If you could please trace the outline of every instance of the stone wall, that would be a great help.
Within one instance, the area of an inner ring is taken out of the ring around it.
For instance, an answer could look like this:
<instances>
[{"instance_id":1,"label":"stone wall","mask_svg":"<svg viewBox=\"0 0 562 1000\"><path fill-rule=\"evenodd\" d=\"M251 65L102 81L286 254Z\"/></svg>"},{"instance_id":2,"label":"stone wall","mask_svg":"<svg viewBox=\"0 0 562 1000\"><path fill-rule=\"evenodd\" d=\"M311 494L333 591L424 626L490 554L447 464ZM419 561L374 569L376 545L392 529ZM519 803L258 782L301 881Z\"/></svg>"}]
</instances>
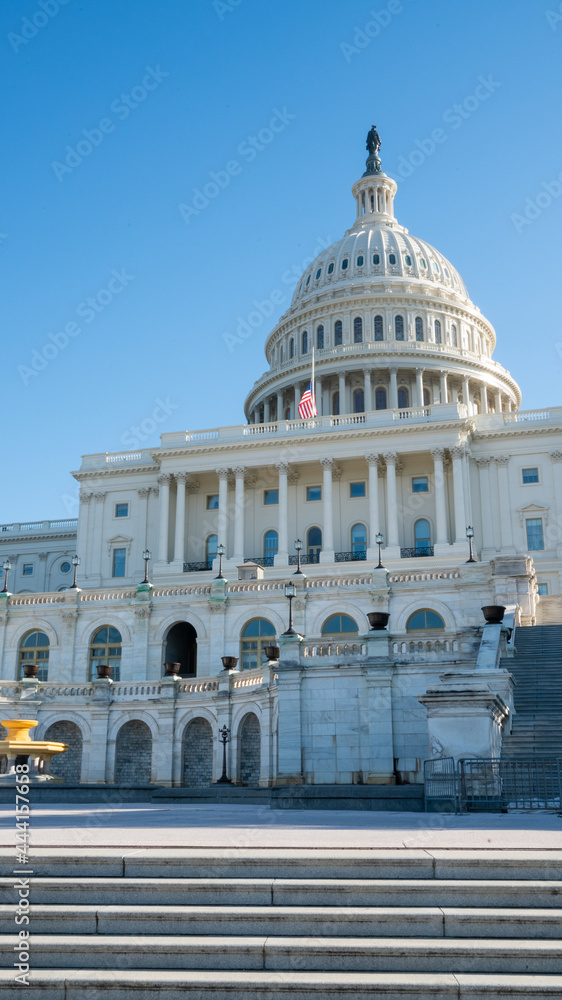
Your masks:
<instances>
[{"instance_id":1,"label":"stone wall","mask_svg":"<svg viewBox=\"0 0 562 1000\"><path fill-rule=\"evenodd\" d=\"M240 784L256 787L259 785L261 761L261 736L259 720L254 713L248 713L244 718L240 726L239 734L240 772Z\"/></svg>"},{"instance_id":2,"label":"stone wall","mask_svg":"<svg viewBox=\"0 0 562 1000\"><path fill-rule=\"evenodd\" d=\"M213 771L213 734L209 722L203 718L197 718L190 721L186 727L183 742L183 784L188 787L207 787L212 783Z\"/></svg>"},{"instance_id":3,"label":"stone wall","mask_svg":"<svg viewBox=\"0 0 562 1000\"><path fill-rule=\"evenodd\" d=\"M115 757L115 783L126 785L149 785L151 781L152 751L152 737L149 727L143 722L139 720L131 720L123 725L117 735Z\"/></svg>"},{"instance_id":4,"label":"stone wall","mask_svg":"<svg viewBox=\"0 0 562 1000\"><path fill-rule=\"evenodd\" d=\"M61 777L65 782L76 783L80 781L81 775L83 742L81 730L75 723L67 720L61 720L51 725L45 732L44 739L68 744L68 750L64 753L55 755L52 759L50 771L55 776Z\"/></svg>"}]
</instances>

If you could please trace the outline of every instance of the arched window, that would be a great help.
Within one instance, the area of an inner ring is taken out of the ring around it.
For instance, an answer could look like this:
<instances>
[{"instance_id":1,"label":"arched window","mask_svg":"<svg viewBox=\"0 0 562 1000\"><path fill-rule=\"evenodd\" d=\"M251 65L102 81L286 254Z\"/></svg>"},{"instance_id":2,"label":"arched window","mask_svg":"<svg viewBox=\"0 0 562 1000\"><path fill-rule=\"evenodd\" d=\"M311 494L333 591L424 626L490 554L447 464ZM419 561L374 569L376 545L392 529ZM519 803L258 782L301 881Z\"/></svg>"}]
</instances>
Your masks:
<instances>
[{"instance_id":1,"label":"arched window","mask_svg":"<svg viewBox=\"0 0 562 1000\"><path fill-rule=\"evenodd\" d=\"M375 410L382 410L387 409L387 391L385 387L378 387L375 391Z\"/></svg>"},{"instance_id":2,"label":"arched window","mask_svg":"<svg viewBox=\"0 0 562 1000\"><path fill-rule=\"evenodd\" d=\"M398 409L405 409L409 407L409 392L407 388L403 386L398 388Z\"/></svg>"},{"instance_id":3,"label":"arched window","mask_svg":"<svg viewBox=\"0 0 562 1000\"><path fill-rule=\"evenodd\" d=\"M362 317L354 317L354 343L361 343L363 340L363 334Z\"/></svg>"},{"instance_id":4,"label":"arched window","mask_svg":"<svg viewBox=\"0 0 562 1000\"><path fill-rule=\"evenodd\" d=\"M431 547L431 535L429 522L424 518L416 520L414 527L415 556L428 556L432 554Z\"/></svg>"},{"instance_id":5,"label":"arched window","mask_svg":"<svg viewBox=\"0 0 562 1000\"><path fill-rule=\"evenodd\" d=\"M40 631L32 631L23 637L19 649L18 678L24 677L23 668L24 664L34 664L39 665L39 670L36 678L41 681L46 681L48 677L49 648L50 644L48 636L44 633Z\"/></svg>"},{"instance_id":6,"label":"arched window","mask_svg":"<svg viewBox=\"0 0 562 1000\"><path fill-rule=\"evenodd\" d=\"M451 345L457 347L458 345L457 330L456 325L452 325L451 328Z\"/></svg>"},{"instance_id":7,"label":"arched window","mask_svg":"<svg viewBox=\"0 0 562 1000\"><path fill-rule=\"evenodd\" d=\"M364 390L359 388L354 390L353 397L354 413L364 413Z\"/></svg>"},{"instance_id":8,"label":"arched window","mask_svg":"<svg viewBox=\"0 0 562 1000\"><path fill-rule=\"evenodd\" d=\"M407 623L407 631L440 631L444 630L445 626L443 619L435 612L429 609L422 609L411 615Z\"/></svg>"},{"instance_id":9,"label":"arched window","mask_svg":"<svg viewBox=\"0 0 562 1000\"><path fill-rule=\"evenodd\" d=\"M363 255L359 255L357 258L357 262L356 262L358 267L362 267L364 263L364 259Z\"/></svg>"},{"instance_id":10,"label":"arched window","mask_svg":"<svg viewBox=\"0 0 562 1000\"><path fill-rule=\"evenodd\" d=\"M383 341L384 337L383 330L383 318L380 314L374 317L374 337L375 341Z\"/></svg>"},{"instance_id":11,"label":"arched window","mask_svg":"<svg viewBox=\"0 0 562 1000\"><path fill-rule=\"evenodd\" d=\"M354 559L366 559L367 540L366 527L360 523L357 523L351 527L351 548Z\"/></svg>"},{"instance_id":12,"label":"arched window","mask_svg":"<svg viewBox=\"0 0 562 1000\"><path fill-rule=\"evenodd\" d=\"M320 350L324 348L324 325L319 325L317 329L317 349Z\"/></svg>"},{"instance_id":13,"label":"arched window","mask_svg":"<svg viewBox=\"0 0 562 1000\"><path fill-rule=\"evenodd\" d=\"M425 406L429 406L430 404L430 393L428 389L424 387L423 392L424 407Z\"/></svg>"},{"instance_id":14,"label":"arched window","mask_svg":"<svg viewBox=\"0 0 562 1000\"><path fill-rule=\"evenodd\" d=\"M276 530L268 530L264 536L264 560L266 566L274 566L274 557L278 551L278 534Z\"/></svg>"},{"instance_id":15,"label":"arched window","mask_svg":"<svg viewBox=\"0 0 562 1000\"><path fill-rule=\"evenodd\" d=\"M241 634L240 655L240 663L241 669L249 669L260 667L266 659L264 651L265 646L274 644L275 634L275 628L271 622L263 618L255 618L246 624Z\"/></svg>"},{"instance_id":16,"label":"arched window","mask_svg":"<svg viewBox=\"0 0 562 1000\"><path fill-rule=\"evenodd\" d=\"M294 357L294 340L295 339L291 338L289 344L289 357L292 358Z\"/></svg>"},{"instance_id":17,"label":"arched window","mask_svg":"<svg viewBox=\"0 0 562 1000\"><path fill-rule=\"evenodd\" d=\"M394 322L395 328L395 339L398 341L404 341L404 319L402 315L397 315Z\"/></svg>"},{"instance_id":18,"label":"arched window","mask_svg":"<svg viewBox=\"0 0 562 1000\"><path fill-rule=\"evenodd\" d=\"M390 253L389 256L389 264L393 266L396 265L396 256L394 253Z\"/></svg>"},{"instance_id":19,"label":"arched window","mask_svg":"<svg viewBox=\"0 0 562 1000\"><path fill-rule=\"evenodd\" d=\"M373 263L375 266L380 264L380 256L378 253L374 253L373 256Z\"/></svg>"},{"instance_id":20,"label":"arched window","mask_svg":"<svg viewBox=\"0 0 562 1000\"><path fill-rule=\"evenodd\" d=\"M415 322L415 331L416 341L420 341L420 342L424 340L424 332L423 319L420 317L416 317Z\"/></svg>"},{"instance_id":21,"label":"arched window","mask_svg":"<svg viewBox=\"0 0 562 1000\"><path fill-rule=\"evenodd\" d=\"M434 328L435 332L435 342L441 345L442 341L442 329L440 320L435 320Z\"/></svg>"},{"instance_id":22,"label":"arched window","mask_svg":"<svg viewBox=\"0 0 562 1000\"><path fill-rule=\"evenodd\" d=\"M211 563L217 555L218 536L216 534L212 534L207 537L206 541L205 554L205 559L207 563Z\"/></svg>"},{"instance_id":23,"label":"arched window","mask_svg":"<svg viewBox=\"0 0 562 1000\"><path fill-rule=\"evenodd\" d=\"M122 644L122 638L120 633L115 627L105 626L96 631L92 637L90 644L90 680L97 679L97 665L108 665L112 667L111 679L119 682Z\"/></svg>"},{"instance_id":24,"label":"arched window","mask_svg":"<svg viewBox=\"0 0 562 1000\"><path fill-rule=\"evenodd\" d=\"M335 346L342 345L343 341L343 326L341 320L336 320L334 328L334 342Z\"/></svg>"},{"instance_id":25,"label":"arched window","mask_svg":"<svg viewBox=\"0 0 562 1000\"><path fill-rule=\"evenodd\" d=\"M163 663L175 663L180 665L177 671L180 676L196 676L197 670L197 631L191 623L184 621L180 621L172 625L167 634L164 646Z\"/></svg>"},{"instance_id":26,"label":"arched window","mask_svg":"<svg viewBox=\"0 0 562 1000\"><path fill-rule=\"evenodd\" d=\"M332 415L339 415L340 412L339 393L337 390L333 395L332 400Z\"/></svg>"},{"instance_id":27,"label":"arched window","mask_svg":"<svg viewBox=\"0 0 562 1000\"><path fill-rule=\"evenodd\" d=\"M337 614L331 616L327 619L322 627L322 635L358 635L358 626L354 619L345 614Z\"/></svg>"},{"instance_id":28,"label":"arched window","mask_svg":"<svg viewBox=\"0 0 562 1000\"><path fill-rule=\"evenodd\" d=\"M302 349L301 353L305 355L308 351L308 334L305 330L302 334Z\"/></svg>"},{"instance_id":29,"label":"arched window","mask_svg":"<svg viewBox=\"0 0 562 1000\"><path fill-rule=\"evenodd\" d=\"M328 274L330 275L333 273L334 269L334 264L335 263L331 262L328 267Z\"/></svg>"},{"instance_id":30,"label":"arched window","mask_svg":"<svg viewBox=\"0 0 562 1000\"><path fill-rule=\"evenodd\" d=\"M319 563L319 556L322 546L322 532L320 528L315 526L309 529L307 535L307 555L309 563Z\"/></svg>"},{"instance_id":31,"label":"arched window","mask_svg":"<svg viewBox=\"0 0 562 1000\"><path fill-rule=\"evenodd\" d=\"M349 262L348 258L344 258L346 259L343 259L341 266L343 270L346 270L348 267Z\"/></svg>"}]
</instances>

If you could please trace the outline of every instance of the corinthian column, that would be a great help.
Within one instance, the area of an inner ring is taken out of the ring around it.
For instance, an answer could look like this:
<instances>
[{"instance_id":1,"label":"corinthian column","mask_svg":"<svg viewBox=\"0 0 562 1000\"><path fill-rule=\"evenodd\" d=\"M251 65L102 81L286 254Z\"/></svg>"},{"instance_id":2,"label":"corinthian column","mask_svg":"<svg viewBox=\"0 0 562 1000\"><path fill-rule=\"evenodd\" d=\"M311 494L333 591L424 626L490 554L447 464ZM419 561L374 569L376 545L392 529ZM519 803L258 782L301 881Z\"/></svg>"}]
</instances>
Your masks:
<instances>
[{"instance_id":1,"label":"corinthian column","mask_svg":"<svg viewBox=\"0 0 562 1000\"><path fill-rule=\"evenodd\" d=\"M329 458L325 458L320 460L323 468L323 510L324 514L323 523L323 530L322 549L320 553L320 563L329 563L333 562L335 557L334 550L333 525L333 497L332 488L333 459Z\"/></svg>"},{"instance_id":2,"label":"corinthian column","mask_svg":"<svg viewBox=\"0 0 562 1000\"><path fill-rule=\"evenodd\" d=\"M455 516L455 542L466 544L466 523L463 470L464 460L464 447L453 447L450 451L453 463L454 514Z\"/></svg>"},{"instance_id":3,"label":"corinthian column","mask_svg":"<svg viewBox=\"0 0 562 1000\"><path fill-rule=\"evenodd\" d=\"M502 551L512 555L515 551L513 541L513 531L511 517L511 508L508 470L509 456L495 456L498 474L499 498L501 545Z\"/></svg>"},{"instance_id":4,"label":"corinthian column","mask_svg":"<svg viewBox=\"0 0 562 1000\"><path fill-rule=\"evenodd\" d=\"M384 455L386 463L387 475L387 537L386 542L388 547L399 549L398 507L397 498L396 473L397 456L396 453L390 452Z\"/></svg>"},{"instance_id":5,"label":"corinthian column","mask_svg":"<svg viewBox=\"0 0 562 1000\"><path fill-rule=\"evenodd\" d=\"M368 465L369 473L369 544L367 552L367 560L378 559L378 548L375 541L376 534L380 531L380 522L378 490L378 466L379 454L373 453L365 456Z\"/></svg>"},{"instance_id":6,"label":"corinthian column","mask_svg":"<svg viewBox=\"0 0 562 1000\"><path fill-rule=\"evenodd\" d=\"M240 564L244 561L244 551L245 547L244 536L245 505L244 490L244 486L245 468L241 466L234 468L235 480L235 500L234 523L234 553L233 557L236 562Z\"/></svg>"},{"instance_id":7,"label":"corinthian column","mask_svg":"<svg viewBox=\"0 0 562 1000\"><path fill-rule=\"evenodd\" d=\"M187 475L184 471L175 474L177 489L175 531L174 556L174 562L181 563L183 569L185 539L185 524L186 502L186 485Z\"/></svg>"},{"instance_id":8,"label":"corinthian column","mask_svg":"<svg viewBox=\"0 0 562 1000\"><path fill-rule=\"evenodd\" d=\"M278 551L274 558L274 565L287 566L289 558L288 547L288 479L289 463L281 461L276 464L279 476L278 487Z\"/></svg>"},{"instance_id":9,"label":"corinthian column","mask_svg":"<svg viewBox=\"0 0 562 1000\"><path fill-rule=\"evenodd\" d=\"M217 544L221 544L225 546L225 551L227 544L227 511L228 489L228 468L220 468L216 470L219 482L219 504L217 520Z\"/></svg>"},{"instance_id":10,"label":"corinthian column","mask_svg":"<svg viewBox=\"0 0 562 1000\"><path fill-rule=\"evenodd\" d=\"M169 511L170 489L171 474L166 473L158 476L159 490L159 538L158 561L168 563L169 518Z\"/></svg>"},{"instance_id":11,"label":"corinthian column","mask_svg":"<svg viewBox=\"0 0 562 1000\"><path fill-rule=\"evenodd\" d=\"M436 545L448 543L447 534L446 502L445 493L445 487L444 466L443 462L444 456L444 449L435 448L430 450L434 461L434 474L436 517L436 537L435 541Z\"/></svg>"}]
</instances>

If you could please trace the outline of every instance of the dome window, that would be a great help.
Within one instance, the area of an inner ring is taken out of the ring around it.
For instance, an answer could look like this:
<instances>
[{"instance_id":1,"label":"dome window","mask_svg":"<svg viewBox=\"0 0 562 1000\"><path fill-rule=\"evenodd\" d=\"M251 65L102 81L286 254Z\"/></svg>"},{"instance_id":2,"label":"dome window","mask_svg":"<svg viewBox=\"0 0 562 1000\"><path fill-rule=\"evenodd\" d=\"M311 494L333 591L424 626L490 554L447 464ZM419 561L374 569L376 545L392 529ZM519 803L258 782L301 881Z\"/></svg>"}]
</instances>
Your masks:
<instances>
[{"instance_id":1,"label":"dome window","mask_svg":"<svg viewBox=\"0 0 562 1000\"><path fill-rule=\"evenodd\" d=\"M375 391L375 410L383 410L387 409L387 391L385 387L378 387Z\"/></svg>"},{"instance_id":2,"label":"dome window","mask_svg":"<svg viewBox=\"0 0 562 1000\"><path fill-rule=\"evenodd\" d=\"M319 325L317 329L317 349L320 350L324 348L324 325Z\"/></svg>"},{"instance_id":3,"label":"dome window","mask_svg":"<svg viewBox=\"0 0 562 1000\"><path fill-rule=\"evenodd\" d=\"M343 342L343 328L341 320L336 320L334 328L334 340L335 346L340 346Z\"/></svg>"},{"instance_id":4,"label":"dome window","mask_svg":"<svg viewBox=\"0 0 562 1000\"><path fill-rule=\"evenodd\" d=\"M373 264L375 265L379 265L380 263L380 255L377 253L376 252L373 256Z\"/></svg>"},{"instance_id":5,"label":"dome window","mask_svg":"<svg viewBox=\"0 0 562 1000\"><path fill-rule=\"evenodd\" d=\"M295 339L291 338L289 344L289 357L292 358L294 357L294 340Z\"/></svg>"},{"instance_id":6,"label":"dome window","mask_svg":"<svg viewBox=\"0 0 562 1000\"><path fill-rule=\"evenodd\" d=\"M409 393L407 387L401 385L398 389L397 397L398 395L398 409L407 409L409 406Z\"/></svg>"},{"instance_id":7,"label":"dome window","mask_svg":"<svg viewBox=\"0 0 562 1000\"><path fill-rule=\"evenodd\" d=\"M361 317L355 317L354 322L354 343L361 343L363 340L363 330L362 321Z\"/></svg>"},{"instance_id":8,"label":"dome window","mask_svg":"<svg viewBox=\"0 0 562 1000\"><path fill-rule=\"evenodd\" d=\"M305 355L308 351L308 335L307 331L304 331L302 335L302 349L301 353Z\"/></svg>"},{"instance_id":9,"label":"dome window","mask_svg":"<svg viewBox=\"0 0 562 1000\"><path fill-rule=\"evenodd\" d=\"M442 329L440 320L435 320L434 328L435 332L435 341L438 345L442 343Z\"/></svg>"},{"instance_id":10,"label":"dome window","mask_svg":"<svg viewBox=\"0 0 562 1000\"><path fill-rule=\"evenodd\" d=\"M420 266L425 269L426 267L427 269L427 264L425 258L424 258L420 256L419 259Z\"/></svg>"},{"instance_id":11,"label":"dome window","mask_svg":"<svg viewBox=\"0 0 562 1000\"><path fill-rule=\"evenodd\" d=\"M411 267L412 265L412 259L410 255L406 254L405 257L405 262L408 267Z\"/></svg>"},{"instance_id":12,"label":"dome window","mask_svg":"<svg viewBox=\"0 0 562 1000\"><path fill-rule=\"evenodd\" d=\"M383 341L384 337L383 332L383 318L380 314L374 317L374 337L375 341Z\"/></svg>"},{"instance_id":13,"label":"dome window","mask_svg":"<svg viewBox=\"0 0 562 1000\"><path fill-rule=\"evenodd\" d=\"M404 341L404 321L403 316L399 315L395 317L394 326L395 324L395 339L398 341Z\"/></svg>"},{"instance_id":14,"label":"dome window","mask_svg":"<svg viewBox=\"0 0 562 1000\"><path fill-rule=\"evenodd\" d=\"M334 264L333 262L329 264L328 269L328 274L332 274L334 270Z\"/></svg>"},{"instance_id":15,"label":"dome window","mask_svg":"<svg viewBox=\"0 0 562 1000\"><path fill-rule=\"evenodd\" d=\"M363 266L364 262L364 258L361 254L357 259L357 266L359 267Z\"/></svg>"},{"instance_id":16,"label":"dome window","mask_svg":"<svg viewBox=\"0 0 562 1000\"><path fill-rule=\"evenodd\" d=\"M389 256L389 264L391 265L395 265L396 263L396 256L394 253L390 253Z\"/></svg>"},{"instance_id":17,"label":"dome window","mask_svg":"<svg viewBox=\"0 0 562 1000\"><path fill-rule=\"evenodd\" d=\"M420 317L416 317L415 322L415 331L416 341L423 342L424 340L424 332L423 319Z\"/></svg>"},{"instance_id":18,"label":"dome window","mask_svg":"<svg viewBox=\"0 0 562 1000\"><path fill-rule=\"evenodd\" d=\"M439 269L437 263L434 261L432 261L432 267L435 274L439 274Z\"/></svg>"},{"instance_id":19,"label":"dome window","mask_svg":"<svg viewBox=\"0 0 562 1000\"><path fill-rule=\"evenodd\" d=\"M348 268L348 264L349 262L347 258L345 258L342 262L342 270L344 270Z\"/></svg>"},{"instance_id":20,"label":"dome window","mask_svg":"<svg viewBox=\"0 0 562 1000\"><path fill-rule=\"evenodd\" d=\"M455 347L459 346L458 345L457 333L457 329L455 325L451 325L451 344Z\"/></svg>"},{"instance_id":21,"label":"dome window","mask_svg":"<svg viewBox=\"0 0 562 1000\"><path fill-rule=\"evenodd\" d=\"M320 278L321 274L321 268L319 268L316 273L315 280L317 280Z\"/></svg>"},{"instance_id":22,"label":"dome window","mask_svg":"<svg viewBox=\"0 0 562 1000\"><path fill-rule=\"evenodd\" d=\"M310 282L311 276L310 274L309 274L306 281L306 286L308 286Z\"/></svg>"},{"instance_id":23,"label":"dome window","mask_svg":"<svg viewBox=\"0 0 562 1000\"><path fill-rule=\"evenodd\" d=\"M449 272L447 268L444 268L444 273L447 279L451 278L450 277Z\"/></svg>"},{"instance_id":24,"label":"dome window","mask_svg":"<svg viewBox=\"0 0 562 1000\"><path fill-rule=\"evenodd\" d=\"M360 388L354 390L353 397L353 409L354 413L363 413L365 409L364 402L364 390Z\"/></svg>"}]
</instances>

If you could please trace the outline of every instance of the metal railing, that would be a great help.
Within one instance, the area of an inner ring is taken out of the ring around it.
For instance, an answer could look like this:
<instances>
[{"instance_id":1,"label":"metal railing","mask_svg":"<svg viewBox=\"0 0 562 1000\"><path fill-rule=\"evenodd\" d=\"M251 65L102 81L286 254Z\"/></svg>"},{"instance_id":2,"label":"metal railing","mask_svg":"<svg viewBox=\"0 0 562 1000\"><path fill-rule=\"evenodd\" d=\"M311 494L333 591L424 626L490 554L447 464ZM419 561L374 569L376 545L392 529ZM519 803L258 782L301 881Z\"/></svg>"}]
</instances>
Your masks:
<instances>
[{"instance_id":1,"label":"metal railing","mask_svg":"<svg viewBox=\"0 0 562 1000\"><path fill-rule=\"evenodd\" d=\"M355 551L339 552L335 552L335 561L338 562L365 561L367 557L367 553L365 549Z\"/></svg>"},{"instance_id":2,"label":"metal railing","mask_svg":"<svg viewBox=\"0 0 562 1000\"><path fill-rule=\"evenodd\" d=\"M319 564L319 553L309 553L307 554L301 554L300 561L302 565ZM289 555L289 565L297 565L298 560L296 555Z\"/></svg>"},{"instance_id":3,"label":"metal railing","mask_svg":"<svg viewBox=\"0 0 562 1000\"><path fill-rule=\"evenodd\" d=\"M264 556L248 557L244 558L244 563L253 563L260 566L265 567L274 567L274 555L269 556Z\"/></svg>"},{"instance_id":4,"label":"metal railing","mask_svg":"<svg viewBox=\"0 0 562 1000\"><path fill-rule=\"evenodd\" d=\"M562 761L555 758L495 759L460 759L457 764L452 757L444 757L424 761L424 796L426 809L442 809L445 803L453 804L456 811L471 812L505 812L512 810L560 809L562 804Z\"/></svg>"},{"instance_id":5,"label":"metal railing","mask_svg":"<svg viewBox=\"0 0 562 1000\"><path fill-rule=\"evenodd\" d=\"M440 812L447 803L454 808L455 812L460 812L459 775L454 757L443 757L424 761L424 796L426 812L434 807Z\"/></svg>"},{"instance_id":6,"label":"metal railing","mask_svg":"<svg viewBox=\"0 0 562 1000\"><path fill-rule=\"evenodd\" d=\"M414 547L401 548L401 558L421 557L432 556L434 555L434 546L416 546Z\"/></svg>"},{"instance_id":7,"label":"metal railing","mask_svg":"<svg viewBox=\"0 0 562 1000\"><path fill-rule=\"evenodd\" d=\"M197 572L208 571L212 570L212 561L208 560L209 561L193 562L184 562L183 572L187 573L192 572Z\"/></svg>"}]
</instances>

